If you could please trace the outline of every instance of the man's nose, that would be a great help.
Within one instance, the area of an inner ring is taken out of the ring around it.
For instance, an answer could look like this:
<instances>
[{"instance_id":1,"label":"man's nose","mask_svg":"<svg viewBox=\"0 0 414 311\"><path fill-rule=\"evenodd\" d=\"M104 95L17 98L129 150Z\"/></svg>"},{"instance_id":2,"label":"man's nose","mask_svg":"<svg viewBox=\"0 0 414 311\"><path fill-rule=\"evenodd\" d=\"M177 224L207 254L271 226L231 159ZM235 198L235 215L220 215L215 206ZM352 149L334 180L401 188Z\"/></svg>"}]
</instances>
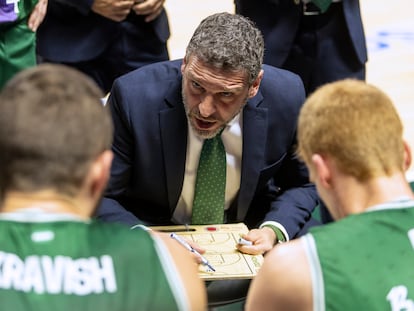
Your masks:
<instances>
[{"instance_id":1,"label":"man's nose","mask_svg":"<svg viewBox=\"0 0 414 311\"><path fill-rule=\"evenodd\" d=\"M199 108L200 114L204 117L208 117L212 115L216 110L214 102L214 99L212 95L206 95L202 97L200 101Z\"/></svg>"}]
</instances>

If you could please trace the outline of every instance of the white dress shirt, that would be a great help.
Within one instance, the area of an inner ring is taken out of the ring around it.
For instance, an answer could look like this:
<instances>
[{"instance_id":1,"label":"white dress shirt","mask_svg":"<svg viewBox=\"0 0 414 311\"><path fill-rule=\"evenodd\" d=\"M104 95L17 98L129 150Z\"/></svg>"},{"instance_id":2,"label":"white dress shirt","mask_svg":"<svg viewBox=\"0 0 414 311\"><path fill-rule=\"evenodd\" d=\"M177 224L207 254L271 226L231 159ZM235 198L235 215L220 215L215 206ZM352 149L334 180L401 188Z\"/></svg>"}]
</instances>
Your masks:
<instances>
[{"instance_id":1,"label":"white dress shirt","mask_svg":"<svg viewBox=\"0 0 414 311\"><path fill-rule=\"evenodd\" d=\"M221 135L226 153L226 182L225 205L225 209L228 209L237 195L240 185L242 150L242 113L240 113L226 126ZM185 169L185 173L182 192L173 216L173 221L180 224L191 224L191 218L195 184L199 159L204 139L199 138L194 132L190 124L188 124L188 133L186 157Z\"/></svg>"}]
</instances>

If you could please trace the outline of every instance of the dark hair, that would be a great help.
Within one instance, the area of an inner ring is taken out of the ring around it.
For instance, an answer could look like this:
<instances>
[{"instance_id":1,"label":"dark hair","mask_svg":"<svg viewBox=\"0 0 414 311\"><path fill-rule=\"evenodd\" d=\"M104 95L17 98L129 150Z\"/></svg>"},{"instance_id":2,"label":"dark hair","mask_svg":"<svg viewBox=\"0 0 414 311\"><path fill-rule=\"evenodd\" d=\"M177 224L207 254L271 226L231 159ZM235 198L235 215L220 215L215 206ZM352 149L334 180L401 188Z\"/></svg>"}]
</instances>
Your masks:
<instances>
[{"instance_id":1,"label":"dark hair","mask_svg":"<svg viewBox=\"0 0 414 311\"><path fill-rule=\"evenodd\" d=\"M264 42L263 37L259 29L247 18L240 15L225 12L214 14L204 19L196 29L187 47L185 56L187 60L191 56L195 56L205 63L217 68L229 71L245 71L248 77L248 82L250 86L258 75L262 66L264 50Z\"/></svg>"}]
</instances>

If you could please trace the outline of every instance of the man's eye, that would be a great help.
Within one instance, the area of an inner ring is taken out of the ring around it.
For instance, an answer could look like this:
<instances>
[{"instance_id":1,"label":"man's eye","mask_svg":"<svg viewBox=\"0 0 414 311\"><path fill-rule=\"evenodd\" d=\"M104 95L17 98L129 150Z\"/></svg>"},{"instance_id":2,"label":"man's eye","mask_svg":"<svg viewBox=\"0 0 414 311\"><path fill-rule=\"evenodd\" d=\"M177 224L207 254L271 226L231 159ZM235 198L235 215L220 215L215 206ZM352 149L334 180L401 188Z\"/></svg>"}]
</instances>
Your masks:
<instances>
[{"instance_id":1,"label":"man's eye","mask_svg":"<svg viewBox=\"0 0 414 311\"><path fill-rule=\"evenodd\" d=\"M233 94L234 93L228 92L222 92L221 95L223 97L231 97Z\"/></svg>"},{"instance_id":2,"label":"man's eye","mask_svg":"<svg viewBox=\"0 0 414 311\"><path fill-rule=\"evenodd\" d=\"M193 81L192 82L192 86L195 88L200 89L201 87L197 82Z\"/></svg>"}]
</instances>

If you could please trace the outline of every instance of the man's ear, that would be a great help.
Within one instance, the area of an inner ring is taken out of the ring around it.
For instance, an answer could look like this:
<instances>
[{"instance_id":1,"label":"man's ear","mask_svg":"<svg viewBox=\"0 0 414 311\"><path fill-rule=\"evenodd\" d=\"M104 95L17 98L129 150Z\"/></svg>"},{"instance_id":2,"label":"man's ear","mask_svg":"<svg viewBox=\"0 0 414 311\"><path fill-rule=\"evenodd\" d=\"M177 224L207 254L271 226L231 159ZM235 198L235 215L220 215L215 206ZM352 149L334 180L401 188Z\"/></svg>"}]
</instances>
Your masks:
<instances>
[{"instance_id":1,"label":"man's ear","mask_svg":"<svg viewBox=\"0 0 414 311\"><path fill-rule=\"evenodd\" d=\"M404 140L404 164L403 169L406 171L410 168L412 161L411 149L408 143Z\"/></svg>"},{"instance_id":2,"label":"man's ear","mask_svg":"<svg viewBox=\"0 0 414 311\"><path fill-rule=\"evenodd\" d=\"M332 177L331 172L332 174L331 168L328 163L326 159L319 154L313 154L311 158L312 163L313 165L315 176L312 177L316 180L317 179L319 184L324 187L329 189L332 185Z\"/></svg>"},{"instance_id":3,"label":"man's ear","mask_svg":"<svg viewBox=\"0 0 414 311\"><path fill-rule=\"evenodd\" d=\"M184 71L187 63L186 62L186 57L184 57L182 61L181 68L180 66L181 74L184 74Z\"/></svg>"},{"instance_id":4,"label":"man's ear","mask_svg":"<svg viewBox=\"0 0 414 311\"><path fill-rule=\"evenodd\" d=\"M259 73L257 77L253 83L250 87L248 93L248 98L250 98L254 97L257 93L259 89L264 73L263 68Z\"/></svg>"}]
</instances>

